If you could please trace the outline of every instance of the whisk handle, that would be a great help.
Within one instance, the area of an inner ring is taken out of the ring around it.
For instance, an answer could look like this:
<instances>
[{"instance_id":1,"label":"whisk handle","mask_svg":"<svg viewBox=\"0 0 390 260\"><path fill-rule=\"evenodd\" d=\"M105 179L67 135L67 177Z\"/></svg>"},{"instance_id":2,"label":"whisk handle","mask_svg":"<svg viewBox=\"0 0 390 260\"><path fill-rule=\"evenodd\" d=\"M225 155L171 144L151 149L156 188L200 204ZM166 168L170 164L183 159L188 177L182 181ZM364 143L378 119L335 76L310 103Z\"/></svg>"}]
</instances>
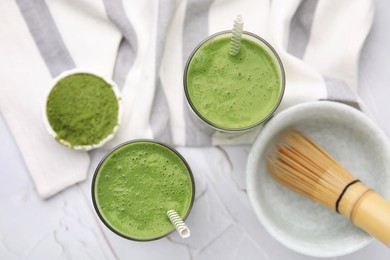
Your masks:
<instances>
[{"instance_id":1,"label":"whisk handle","mask_svg":"<svg viewBox=\"0 0 390 260\"><path fill-rule=\"evenodd\" d=\"M387 201L377 193L371 190L363 195L355 205L351 214L350 220L356 225L361 228L374 237L383 243L388 247L390 247L390 202Z\"/></svg>"}]
</instances>

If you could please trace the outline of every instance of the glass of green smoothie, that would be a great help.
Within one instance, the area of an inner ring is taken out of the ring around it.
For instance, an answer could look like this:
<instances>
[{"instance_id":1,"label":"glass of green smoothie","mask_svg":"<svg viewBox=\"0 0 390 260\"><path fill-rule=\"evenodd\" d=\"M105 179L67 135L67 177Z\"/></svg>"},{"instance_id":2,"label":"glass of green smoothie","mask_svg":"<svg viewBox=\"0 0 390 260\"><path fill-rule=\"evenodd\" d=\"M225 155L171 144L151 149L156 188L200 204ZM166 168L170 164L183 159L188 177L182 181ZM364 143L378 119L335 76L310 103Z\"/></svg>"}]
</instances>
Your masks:
<instances>
[{"instance_id":1,"label":"glass of green smoothie","mask_svg":"<svg viewBox=\"0 0 390 260\"><path fill-rule=\"evenodd\" d=\"M98 165L92 180L92 198L94 207L101 221L112 231L118 235L131 240L140 241L149 241L161 238L175 230L175 226L171 222L167 215L168 210L175 210L182 219L186 219L193 205L195 190L194 179L190 168L186 161L177 151L163 143L151 140L140 139L123 143L108 153Z\"/></svg>"},{"instance_id":2,"label":"glass of green smoothie","mask_svg":"<svg viewBox=\"0 0 390 260\"><path fill-rule=\"evenodd\" d=\"M113 137L119 126L121 117L121 99L117 85L113 81L86 70L72 69L62 73L53 80L51 89L45 101L44 108L44 122L48 131L55 139L59 143L75 150L90 150L100 147Z\"/></svg>"},{"instance_id":3,"label":"glass of green smoothie","mask_svg":"<svg viewBox=\"0 0 390 260\"><path fill-rule=\"evenodd\" d=\"M278 55L271 45L259 36L249 32L243 32L239 51L235 56L229 54L231 42L232 31L223 31L208 37L196 47L188 59L184 72L184 88L186 99L191 109L198 118L209 126L223 132L239 132L251 129L261 124L270 118L281 102L285 86L285 75L282 63Z\"/></svg>"}]
</instances>

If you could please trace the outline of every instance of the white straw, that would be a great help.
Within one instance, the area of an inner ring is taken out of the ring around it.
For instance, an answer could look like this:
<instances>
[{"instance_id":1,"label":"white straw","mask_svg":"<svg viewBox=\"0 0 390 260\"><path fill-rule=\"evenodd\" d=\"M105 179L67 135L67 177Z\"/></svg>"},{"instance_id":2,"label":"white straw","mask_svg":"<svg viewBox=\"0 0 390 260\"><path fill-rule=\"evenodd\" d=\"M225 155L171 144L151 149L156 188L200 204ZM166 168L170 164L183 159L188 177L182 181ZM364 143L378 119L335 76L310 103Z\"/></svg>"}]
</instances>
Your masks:
<instances>
[{"instance_id":1,"label":"white straw","mask_svg":"<svg viewBox=\"0 0 390 260\"><path fill-rule=\"evenodd\" d=\"M243 20L241 15L238 15L234 22L231 40L230 50L229 51L230 55L235 56L240 50L240 43L242 38L243 28Z\"/></svg>"},{"instance_id":2,"label":"white straw","mask_svg":"<svg viewBox=\"0 0 390 260\"><path fill-rule=\"evenodd\" d=\"M182 238L188 238L190 235L190 230L175 210L169 210L167 213L168 216L170 220L175 227L179 234Z\"/></svg>"}]
</instances>

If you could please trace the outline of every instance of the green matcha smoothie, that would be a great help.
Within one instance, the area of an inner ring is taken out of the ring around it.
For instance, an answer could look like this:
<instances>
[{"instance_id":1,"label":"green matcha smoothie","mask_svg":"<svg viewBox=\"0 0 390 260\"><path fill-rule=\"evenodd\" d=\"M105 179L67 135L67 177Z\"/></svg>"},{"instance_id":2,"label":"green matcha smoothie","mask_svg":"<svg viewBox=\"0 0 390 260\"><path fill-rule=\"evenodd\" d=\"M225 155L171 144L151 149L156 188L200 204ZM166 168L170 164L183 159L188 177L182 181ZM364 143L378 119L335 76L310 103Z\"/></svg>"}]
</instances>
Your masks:
<instances>
[{"instance_id":1,"label":"green matcha smoothie","mask_svg":"<svg viewBox=\"0 0 390 260\"><path fill-rule=\"evenodd\" d=\"M153 240L164 236L175 229L167 215L167 211L174 209L184 220L188 214L192 206L194 195L194 184L191 171L185 161L178 153L164 145L156 142L140 140L123 144L108 154L102 161L96 170L92 185L92 195L96 211L104 223L114 232L126 238L136 240Z\"/></svg>"},{"instance_id":2,"label":"green matcha smoothie","mask_svg":"<svg viewBox=\"0 0 390 260\"><path fill-rule=\"evenodd\" d=\"M235 56L229 55L230 41L230 33L223 33L209 38L196 49L188 63L185 75L185 88L187 99L194 112L208 124L223 130L240 130L250 128L258 124L271 115L278 105L284 90L284 79L283 68L277 55L269 45L259 38L244 32L239 53Z\"/></svg>"}]
</instances>

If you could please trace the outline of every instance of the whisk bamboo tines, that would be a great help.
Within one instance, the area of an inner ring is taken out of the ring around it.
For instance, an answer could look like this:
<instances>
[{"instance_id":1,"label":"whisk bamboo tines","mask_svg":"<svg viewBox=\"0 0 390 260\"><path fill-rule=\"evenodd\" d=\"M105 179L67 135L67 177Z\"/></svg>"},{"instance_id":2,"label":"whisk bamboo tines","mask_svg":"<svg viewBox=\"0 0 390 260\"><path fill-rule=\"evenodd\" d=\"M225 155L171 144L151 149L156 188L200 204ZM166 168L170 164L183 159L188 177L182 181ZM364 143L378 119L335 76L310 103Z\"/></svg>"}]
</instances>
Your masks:
<instances>
[{"instance_id":1,"label":"whisk bamboo tines","mask_svg":"<svg viewBox=\"0 0 390 260\"><path fill-rule=\"evenodd\" d=\"M308 137L301 133L296 131L290 131L282 136L280 144L276 145L272 155L268 156L267 161L267 168L272 177L278 182L284 186L293 190L343 215L353 223L372 235L389 247L390 247L390 204L378 194L365 186L347 170L338 163L335 159Z\"/></svg>"}]
</instances>

